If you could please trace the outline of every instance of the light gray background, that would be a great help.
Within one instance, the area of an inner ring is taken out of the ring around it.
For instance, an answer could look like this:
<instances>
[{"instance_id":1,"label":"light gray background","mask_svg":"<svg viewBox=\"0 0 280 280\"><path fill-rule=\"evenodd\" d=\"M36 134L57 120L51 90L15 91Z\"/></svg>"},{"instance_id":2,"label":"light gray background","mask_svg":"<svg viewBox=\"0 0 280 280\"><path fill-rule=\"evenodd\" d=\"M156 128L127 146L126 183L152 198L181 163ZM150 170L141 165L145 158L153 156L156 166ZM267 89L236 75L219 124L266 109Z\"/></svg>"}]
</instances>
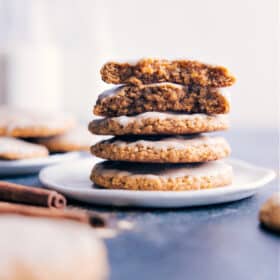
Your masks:
<instances>
[{"instance_id":1,"label":"light gray background","mask_svg":"<svg viewBox=\"0 0 280 280\"><path fill-rule=\"evenodd\" d=\"M10 103L23 103L26 99L30 100L29 105L35 106L44 102L45 106L73 111L83 118L91 118L90 112L96 97L105 86L100 80L99 69L104 62L110 59L131 59L150 56L173 58L189 57L227 66L238 78L236 85L230 89L232 96L232 122L234 127L256 127L260 128L277 127L277 113L279 92L277 88L277 79L279 75L279 68L277 62L277 34L279 30L277 23L277 0L238 0L234 1L214 0L174 0L170 1L150 0L133 1L127 0L84 1L64 0L59 1L35 0L22 1L14 0L0 0L0 39L3 57L9 58L7 96Z\"/></svg>"}]
</instances>

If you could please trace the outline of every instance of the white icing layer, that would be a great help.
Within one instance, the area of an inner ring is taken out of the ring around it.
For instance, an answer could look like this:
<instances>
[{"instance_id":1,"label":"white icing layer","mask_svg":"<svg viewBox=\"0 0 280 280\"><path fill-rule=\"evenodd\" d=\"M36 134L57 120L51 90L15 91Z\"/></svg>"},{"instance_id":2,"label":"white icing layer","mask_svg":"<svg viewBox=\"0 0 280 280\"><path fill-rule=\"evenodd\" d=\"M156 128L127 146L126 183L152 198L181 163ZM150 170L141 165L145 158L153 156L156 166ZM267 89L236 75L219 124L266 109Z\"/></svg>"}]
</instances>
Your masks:
<instances>
[{"instance_id":1,"label":"white icing layer","mask_svg":"<svg viewBox=\"0 0 280 280\"><path fill-rule=\"evenodd\" d=\"M86 127L80 126L77 127L63 134L56 136L48 138L43 138L39 139L39 143L45 144L52 143L57 143L63 145L75 145L85 147L90 147L90 146L93 142L95 137L88 131Z\"/></svg>"},{"instance_id":2,"label":"white icing layer","mask_svg":"<svg viewBox=\"0 0 280 280\"><path fill-rule=\"evenodd\" d=\"M124 86L117 86L113 87L102 92L98 97L98 99L99 101L105 99L105 98L113 96L118 94L119 92Z\"/></svg>"},{"instance_id":3,"label":"white icing layer","mask_svg":"<svg viewBox=\"0 0 280 280\"><path fill-rule=\"evenodd\" d=\"M43 153L47 154L48 153L47 149L43 146L31 143L29 143L25 141L13 138L7 137L0 137L0 155L8 153L17 154L29 156L35 153Z\"/></svg>"},{"instance_id":4,"label":"white icing layer","mask_svg":"<svg viewBox=\"0 0 280 280\"><path fill-rule=\"evenodd\" d=\"M222 175L226 173L231 174L232 172L232 167L222 161L215 161L211 162L197 164L154 164L139 164L111 162L103 162L96 165L96 170L101 174L105 176L125 176L142 177L151 178L155 179L159 177L170 178L175 178L189 176L198 177L213 176Z\"/></svg>"},{"instance_id":5,"label":"white icing layer","mask_svg":"<svg viewBox=\"0 0 280 280\"><path fill-rule=\"evenodd\" d=\"M115 86L102 92L98 97L98 101L104 100L106 98L114 96L120 93L123 88L127 86L121 85L123 86ZM147 88L159 87L163 86L167 86L179 89L183 89L187 87L186 86L174 83L168 82L163 82L161 83L157 83L140 85L139 87L140 89ZM228 89L224 87L225 88L218 88L217 90L217 94L219 94L222 96L230 103L230 93Z\"/></svg>"},{"instance_id":6,"label":"white icing layer","mask_svg":"<svg viewBox=\"0 0 280 280\"><path fill-rule=\"evenodd\" d=\"M228 116L223 114L217 115L195 114L185 114L169 112L144 112L146 113L139 114L135 116L123 116L110 118L114 121L118 123L122 126L124 127L130 124L131 123L137 123L141 124L141 122L148 119L161 120L169 120L167 119L176 120L184 120L188 121L196 120L205 121L210 120L223 121L228 121Z\"/></svg>"},{"instance_id":7,"label":"white icing layer","mask_svg":"<svg viewBox=\"0 0 280 280\"><path fill-rule=\"evenodd\" d=\"M39 128L54 129L58 129L66 127L75 123L74 119L71 116L57 112L48 112L32 110L0 106L0 126L6 128L7 134L17 128L27 128L34 129Z\"/></svg>"},{"instance_id":8,"label":"white icing layer","mask_svg":"<svg viewBox=\"0 0 280 280\"><path fill-rule=\"evenodd\" d=\"M98 96L98 99L99 101L104 99L108 97L111 97L120 93L120 91L126 86L116 86L112 88L104 91ZM170 87L179 88L185 88L185 86L173 83L168 82L165 82L161 83L156 83L144 85L141 85L140 88L146 88L157 87L169 85Z\"/></svg>"},{"instance_id":9,"label":"white icing layer","mask_svg":"<svg viewBox=\"0 0 280 280\"><path fill-rule=\"evenodd\" d=\"M106 279L105 275L107 271L106 266L106 262L105 249L102 242L97 238L92 230L89 226L76 222L42 218L33 218L15 215L1 215L0 220L0 230L1 234L0 243L0 279L38 279L45 280L50 279L54 280L63 279Z\"/></svg>"},{"instance_id":10,"label":"white icing layer","mask_svg":"<svg viewBox=\"0 0 280 280\"><path fill-rule=\"evenodd\" d=\"M178 150L185 150L189 148L196 147L203 147L207 146L209 147L221 144L222 145L227 145L225 139L221 137L209 137L200 135L198 136L184 136L162 137L151 137L146 139L139 137L140 139L135 141L134 138L131 140L116 140L113 139L109 141L104 141L116 146L123 147L131 147L142 146L156 150L167 150L171 148Z\"/></svg>"}]
</instances>

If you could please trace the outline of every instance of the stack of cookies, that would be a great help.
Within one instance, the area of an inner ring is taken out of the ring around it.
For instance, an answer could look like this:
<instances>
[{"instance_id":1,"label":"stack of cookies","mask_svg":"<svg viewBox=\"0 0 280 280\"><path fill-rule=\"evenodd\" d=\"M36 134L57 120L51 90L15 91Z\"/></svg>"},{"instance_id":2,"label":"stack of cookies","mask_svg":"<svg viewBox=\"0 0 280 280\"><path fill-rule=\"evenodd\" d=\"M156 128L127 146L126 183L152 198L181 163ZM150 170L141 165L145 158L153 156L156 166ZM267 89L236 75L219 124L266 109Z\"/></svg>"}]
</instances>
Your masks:
<instances>
[{"instance_id":1,"label":"stack of cookies","mask_svg":"<svg viewBox=\"0 0 280 280\"><path fill-rule=\"evenodd\" d=\"M13 107L9 106L0 106L0 160L16 160L38 158L47 157L49 153L66 152L84 150L88 150L93 141L93 137L87 130L85 126L83 127L78 126L75 118L67 114L56 112L48 113L37 110L33 110Z\"/></svg>"},{"instance_id":2,"label":"stack of cookies","mask_svg":"<svg viewBox=\"0 0 280 280\"><path fill-rule=\"evenodd\" d=\"M225 87L231 86L235 79L226 68L188 60L178 60L174 61L151 59L144 59L134 63L122 63L110 62L105 64L101 70L102 79L108 83L121 85L104 92L99 97L94 108L94 113L102 118L94 119L89 125L89 129L92 133L100 135L114 135L115 137L99 142L91 147L92 155L108 160L95 165L91 174L91 180L96 184L105 188L139 190L190 190L211 188L229 185L232 181L232 168L221 160L230 155L230 146L224 138L216 136L207 136L200 133L224 130L230 126L227 117L230 109L230 105Z\"/></svg>"}]
</instances>

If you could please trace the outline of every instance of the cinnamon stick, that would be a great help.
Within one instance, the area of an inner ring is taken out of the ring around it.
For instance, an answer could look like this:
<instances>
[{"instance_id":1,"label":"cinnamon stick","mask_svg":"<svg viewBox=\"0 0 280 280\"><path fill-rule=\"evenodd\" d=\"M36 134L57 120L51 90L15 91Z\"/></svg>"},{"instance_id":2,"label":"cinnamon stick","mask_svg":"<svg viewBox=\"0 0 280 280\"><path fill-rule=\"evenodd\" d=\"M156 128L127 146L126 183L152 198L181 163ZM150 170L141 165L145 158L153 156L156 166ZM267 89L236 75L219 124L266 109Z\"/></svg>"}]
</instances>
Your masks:
<instances>
[{"instance_id":1,"label":"cinnamon stick","mask_svg":"<svg viewBox=\"0 0 280 280\"><path fill-rule=\"evenodd\" d=\"M39 217L59 219L66 219L75 221L92 225L92 226L96 227L105 226L105 221L100 215L90 213L86 211L80 210L60 209L31 206L19 204L4 202L0 202L0 215L5 214L14 214L33 217Z\"/></svg>"},{"instance_id":2,"label":"cinnamon stick","mask_svg":"<svg viewBox=\"0 0 280 280\"><path fill-rule=\"evenodd\" d=\"M0 181L0 201L14 202L19 203L35 205L45 207L63 209L66 205L66 198L62 195L56 192L57 191L48 190L40 188L21 185L3 181Z\"/></svg>"}]
</instances>

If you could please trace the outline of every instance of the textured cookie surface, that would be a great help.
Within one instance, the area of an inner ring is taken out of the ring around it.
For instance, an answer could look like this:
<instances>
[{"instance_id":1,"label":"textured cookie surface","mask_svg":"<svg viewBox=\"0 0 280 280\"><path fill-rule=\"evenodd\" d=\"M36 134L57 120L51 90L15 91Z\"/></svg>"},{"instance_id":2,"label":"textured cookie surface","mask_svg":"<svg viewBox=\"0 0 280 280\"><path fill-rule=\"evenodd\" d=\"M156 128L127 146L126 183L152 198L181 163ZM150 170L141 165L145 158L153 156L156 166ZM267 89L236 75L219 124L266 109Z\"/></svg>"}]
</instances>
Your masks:
<instances>
[{"instance_id":1,"label":"textured cookie surface","mask_svg":"<svg viewBox=\"0 0 280 280\"><path fill-rule=\"evenodd\" d=\"M232 167L221 161L217 161L205 163L183 164L142 164L122 162L105 161L97 164L92 170L91 179L94 183L105 188L116 189L139 190L173 191L188 190L195 190L212 188L224 186L231 184L232 180Z\"/></svg>"},{"instance_id":2,"label":"textured cookie surface","mask_svg":"<svg viewBox=\"0 0 280 280\"><path fill-rule=\"evenodd\" d=\"M279 233L280 233L280 192L276 193L269 199L264 203L260 210L259 217L261 223L266 227Z\"/></svg>"},{"instance_id":3,"label":"textured cookie surface","mask_svg":"<svg viewBox=\"0 0 280 280\"><path fill-rule=\"evenodd\" d=\"M173 60L175 61L156 59L149 58L147 59L143 59L133 63L127 63L109 62L104 65L101 70L101 75L103 80L108 83L117 84L133 84L137 85L142 84L147 84L163 82L172 82L187 85L194 84L207 87L220 87L231 86L235 81L234 76L224 67L211 65L196 61L186 60Z\"/></svg>"},{"instance_id":4,"label":"textured cookie surface","mask_svg":"<svg viewBox=\"0 0 280 280\"><path fill-rule=\"evenodd\" d=\"M9 215L0 215L0 232L1 236L0 241L0 279L11 280L61 280L65 279L70 280L107 280L108 270L106 251L105 247L101 241L95 237L93 230L88 226L75 222L54 220L39 218L32 218Z\"/></svg>"},{"instance_id":5,"label":"textured cookie surface","mask_svg":"<svg viewBox=\"0 0 280 280\"><path fill-rule=\"evenodd\" d=\"M149 112L133 116L123 116L110 118L94 119L89 125L89 129L92 133L102 135L128 135L126 134L141 135L168 134L170 135L179 134L190 134L215 131L224 130L229 128L229 121L227 115L217 115L195 114L184 114L172 113Z\"/></svg>"},{"instance_id":6,"label":"textured cookie surface","mask_svg":"<svg viewBox=\"0 0 280 280\"><path fill-rule=\"evenodd\" d=\"M94 136L88 131L87 127L80 126L73 129L61 135L45 138L43 138L36 140L36 142L45 146L52 152L57 152L80 151L89 151L90 147L93 143Z\"/></svg>"},{"instance_id":7,"label":"textured cookie surface","mask_svg":"<svg viewBox=\"0 0 280 280\"><path fill-rule=\"evenodd\" d=\"M67 115L55 112L44 112L26 109L14 108L15 107L0 106L0 135L18 137L45 137L57 135L65 132L74 126L75 122L73 118Z\"/></svg>"},{"instance_id":8,"label":"textured cookie surface","mask_svg":"<svg viewBox=\"0 0 280 280\"><path fill-rule=\"evenodd\" d=\"M100 95L94 108L94 114L109 117L113 117L125 115L129 116L151 111L165 112L168 111L190 113L223 114L228 113L230 109L229 94L224 88L203 88L195 86L189 87L171 83L160 83L158 84L142 85L138 87L134 86L123 86L114 88L106 91Z\"/></svg>"},{"instance_id":9,"label":"textured cookie surface","mask_svg":"<svg viewBox=\"0 0 280 280\"><path fill-rule=\"evenodd\" d=\"M44 146L27 142L22 140L10 137L0 137L0 159L11 160L17 160L24 159L37 158L44 157L48 156L48 151Z\"/></svg>"},{"instance_id":10,"label":"textured cookie surface","mask_svg":"<svg viewBox=\"0 0 280 280\"><path fill-rule=\"evenodd\" d=\"M200 136L175 136L171 137L157 136L134 137L130 136L126 137L117 137L100 142L91 147L91 151L95 156L106 159L120 161L144 162L167 163L187 163L202 162L221 159L230 155L230 147L224 138L220 137L208 137L198 135Z\"/></svg>"}]
</instances>

